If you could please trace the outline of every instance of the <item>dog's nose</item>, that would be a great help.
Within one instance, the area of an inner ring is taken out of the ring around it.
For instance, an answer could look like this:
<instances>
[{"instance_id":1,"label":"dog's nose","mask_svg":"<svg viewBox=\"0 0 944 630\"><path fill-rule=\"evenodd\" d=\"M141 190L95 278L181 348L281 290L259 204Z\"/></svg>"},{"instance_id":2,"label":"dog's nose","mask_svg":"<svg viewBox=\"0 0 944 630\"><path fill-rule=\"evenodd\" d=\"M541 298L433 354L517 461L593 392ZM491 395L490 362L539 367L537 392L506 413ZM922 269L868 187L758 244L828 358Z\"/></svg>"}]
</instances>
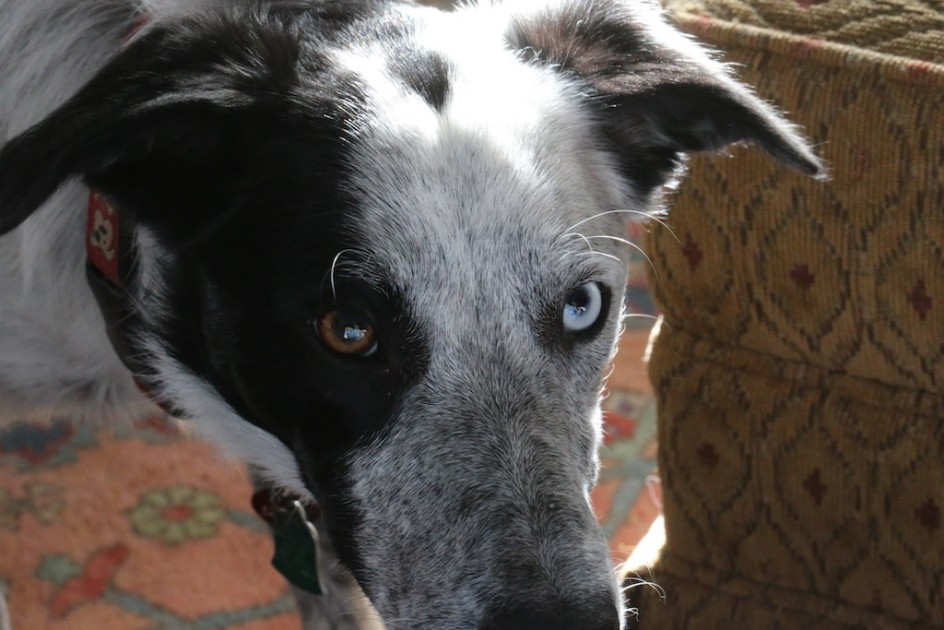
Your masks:
<instances>
[{"instance_id":1,"label":"dog's nose","mask_svg":"<svg viewBox=\"0 0 944 630\"><path fill-rule=\"evenodd\" d=\"M578 602L569 605L559 604L552 606L513 606L492 611L481 625L479 630L619 630L620 626L619 610L612 598L601 600Z\"/></svg>"}]
</instances>

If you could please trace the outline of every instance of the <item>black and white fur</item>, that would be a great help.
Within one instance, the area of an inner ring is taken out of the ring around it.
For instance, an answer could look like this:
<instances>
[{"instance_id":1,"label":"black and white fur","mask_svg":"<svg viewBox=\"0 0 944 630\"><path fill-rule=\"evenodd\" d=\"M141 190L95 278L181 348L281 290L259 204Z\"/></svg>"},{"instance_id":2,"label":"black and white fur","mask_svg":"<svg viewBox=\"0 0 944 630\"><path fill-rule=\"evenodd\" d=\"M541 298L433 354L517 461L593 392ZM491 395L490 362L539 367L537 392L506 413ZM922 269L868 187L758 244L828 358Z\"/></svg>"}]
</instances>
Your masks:
<instances>
[{"instance_id":1,"label":"black and white fur","mask_svg":"<svg viewBox=\"0 0 944 630\"><path fill-rule=\"evenodd\" d=\"M658 208L660 187L676 175L684 154L749 141L793 168L815 176L823 167L794 130L694 44L665 24L656 6L645 0L510 1L467 6L451 12L380 0L0 0L0 271L0 399L4 417L40 411L80 418L122 417L145 411L149 405L112 349L84 275L84 207L88 185L107 196L131 225L137 265L126 291L137 320L128 337L149 386L228 453L245 460L271 485L318 501L343 574L352 575L389 629L621 628L622 606L607 547L587 501L597 473L601 382L620 328L620 296L626 277L625 221ZM367 357L337 356L321 343L311 324L336 307L359 313L377 330L378 349ZM603 312L582 331L565 329L562 312L589 284L599 289ZM368 627L370 615L345 604L310 604L333 619L310 617L311 628ZM131 36L142 14L148 23Z\"/></svg>"}]
</instances>

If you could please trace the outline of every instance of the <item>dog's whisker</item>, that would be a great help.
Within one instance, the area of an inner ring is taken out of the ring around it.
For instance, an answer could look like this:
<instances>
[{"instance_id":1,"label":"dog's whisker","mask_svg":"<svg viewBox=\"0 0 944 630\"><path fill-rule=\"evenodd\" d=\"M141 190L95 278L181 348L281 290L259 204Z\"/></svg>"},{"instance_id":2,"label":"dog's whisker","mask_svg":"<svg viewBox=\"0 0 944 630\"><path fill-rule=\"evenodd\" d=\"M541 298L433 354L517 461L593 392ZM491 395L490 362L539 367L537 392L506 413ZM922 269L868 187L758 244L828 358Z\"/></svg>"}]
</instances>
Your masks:
<instances>
[{"instance_id":1,"label":"dog's whisker","mask_svg":"<svg viewBox=\"0 0 944 630\"><path fill-rule=\"evenodd\" d=\"M352 249L343 249L336 254L333 259L330 268L329 277L333 301L337 301L335 274L337 265L340 258L343 254L354 252Z\"/></svg>"},{"instance_id":2,"label":"dog's whisker","mask_svg":"<svg viewBox=\"0 0 944 630\"><path fill-rule=\"evenodd\" d=\"M568 235L573 235L578 236L586 242L592 253L600 253L595 251L589 243L590 239L603 239L610 240L624 244L635 250L644 257L655 274L658 282L658 272L652 260L642 248L642 247L628 239L611 235L592 235L588 236L578 233L568 233Z\"/></svg>"},{"instance_id":3,"label":"dog's whisker","mask_svg":"<svg viewBox=\"0 0 944 630\"><path fill-rule=\"evenodd\" d=\"M650 314L642 313L626 313L621 316L621 321L624 321L628 319L640 319L638 318L646 319L650 319L654 321L658 321L659 317Z\"/></svg>"},{"instance_id":4,"label":"dog's whisker","mask_svg":"<svg viewBox=\"0 0 944 630\"><path fill-rule=\"evenodd\" d=\"M558 260L559 264L577 255L588 255L598 253L594 251L585 251L581 252L577 251L567 251L562 253Z\"/></svg>"},{"instance_id":5,"label":"dog's whisker","mask_svg":"<svg viewBox=\"0 0 944 630\"><path fill-rule=\"evenodd\" d=\"M606 384L609 379L615 371L616 367L612 360L615 356L615 352L611 357L610 356L611 361L603 377L602 382L602 390L606 392Z\"/></svg>"},{"instance_id":6,"label":"dog's whisker","mask_svg":"<svg viewBox=\"0 0 944 630\"><path fill-rule=\"evenodd\" d=\"M666 229L676 242L681 243L681 241L675 232L672 228L667 221L661 218L654 213L644 213L637 211L630 211L630 212L642 214L647 218L653 221L661 226Z\"/></svg>"},{"instance_id":7,"label":"dog's whisker","mask_svg":"<svg viewBox=\"0 0 944 630\"><path fill-rule=\"evenodd\" d=\"M593 235L589 236L584 236L585 239L606 239L611 240L625 244L629 246L638 247L638 246L629 240L621 237L610 235Z\"/></svg>"},{"instance_id":8,"label":"dog's whisker","mask_svg":"<svg viewBox=\"0 0 944 630\"><path fill-rule=\"evenodd\" d=\"M565 229L565 232L571 232L579 226L598 218L609 215L616 214L635 214L648 217L650 213L647 213L635 210L625 209L613 209L604 211L583 219Z\"/></svg>"},{"instance_id":9,"label":"dog's whisker","mask_svg":"<svg viewBox=\"0 0 944 630\"><path fill-rule=\"evenodd\" d=\"M568 239L574 237L584 238L584 235L578 232L572 231L568 231L560 234L555 238L555 243L559 243L564 242Z\"/></svg>"},{"instance_id":10,"label":"dog's whisker","mask_svg":"<svg viewBox=\"0 0 944 630\"><path fill-rule=\"evenodd\" d=\"M652 260L642 247L630 240L619 237L608 235L594 235L585 238L592 239L608 239L623 243L632 248L645 258L653 272L657 282L661 282L657 269Z\"/></svg>"},{"instance_id":11,"label":"dog's whisker","mask_svg":"<svg viewBox=\"0 0 944 630\"><path fill-rule=\"evenodd\" d=\"M647 253L639 246L633 243L630 243L630 246L635 249L638 253L644 257L653 273L656 279L656 281L661 283L661 278L659 275L658 270L653 261Z\"/></svg>"},{"instance_id":12,"label":"dog's whisker","mask_svg":"<svg viewBox=\"0 0 944 630\"><path fill-rule=\"evenodd\" d=\"M641 587L648 587L655 591L660 599L665 600L666 596L666 590L657 583L650 579L646 579L633 572L636 574L632 577L628 576L624 578L624 584L621 589L621 593L625 593L633 589Z\"/></svg>"},{"instance_id":13,"label":"dog's whisker","mask_svg":"<svg viewBox=\"0 0 944 630\"><path fill-rule=\"evenodd\" d=\"M614 255L608 253L596 251L590 251L588 252L574 252L573 255L578 256L589 256L593 255L600 256L613 260L621 264L625 265L627 263L620 258Z\"/></svg>"},{"instance_id":14,"label":"dog's whisker","mask_svg":"<svg viewBox=\"0 0 944 630\"><path fill-rule=\"evenodd\" d=\"M576 237L584 241L590 251L594 251L589 239L584 235L580 233L574 232L569 232L560 236L561 239L572 237Z\"/></svg>"},{"instance_id":15,"label":"dog's whisker","mask_svg":"<svg viewBox=\"0 0 944 630\"><path fill-rule=\"evenodd\" d=\"M627 208L622 209L618 209L624 212L630 214L634 214L647 219L653 217L654 212L643 211Z\"/></svg>"}]
</instances>

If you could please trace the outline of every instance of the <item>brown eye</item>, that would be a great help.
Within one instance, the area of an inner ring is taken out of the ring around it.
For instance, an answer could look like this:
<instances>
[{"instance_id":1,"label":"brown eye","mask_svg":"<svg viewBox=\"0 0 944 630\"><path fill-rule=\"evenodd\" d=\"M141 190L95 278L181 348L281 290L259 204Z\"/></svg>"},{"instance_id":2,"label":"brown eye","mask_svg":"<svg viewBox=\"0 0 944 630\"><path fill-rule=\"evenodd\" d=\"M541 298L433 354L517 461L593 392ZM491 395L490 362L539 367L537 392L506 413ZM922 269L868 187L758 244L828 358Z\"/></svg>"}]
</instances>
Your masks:
<instances>
[{"instance_id":1,"label":"brown eye","mask_svg":"<svg viewBox=\"0 0 944 630\"><path fill-rule=\"evenodd\" d=\"M317 325L317 333L322 341L331 351L348 356L368 356L374 353L377 348L374 330L372 326L362 314L353 311L335 310L327 313L320 318Z\"/></svg>"}]
</instances>

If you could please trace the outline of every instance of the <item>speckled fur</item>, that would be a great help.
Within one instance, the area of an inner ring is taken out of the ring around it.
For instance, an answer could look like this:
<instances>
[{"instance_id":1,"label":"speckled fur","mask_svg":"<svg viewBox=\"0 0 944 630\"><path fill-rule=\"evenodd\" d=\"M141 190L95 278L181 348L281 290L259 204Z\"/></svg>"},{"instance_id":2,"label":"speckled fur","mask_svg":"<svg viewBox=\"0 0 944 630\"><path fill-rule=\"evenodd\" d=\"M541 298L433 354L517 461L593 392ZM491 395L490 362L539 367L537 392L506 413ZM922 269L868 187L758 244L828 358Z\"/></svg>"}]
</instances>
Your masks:
<instances>
[{"instance_id":1,"label":"speckled fur","mask_svg":"<svg viewBox=\"0 0 944 630\"><path fill-rule=\"evenodd\" d=\"M361 588L390 629L499 630L528 627L616 630L624 611L607 546L588 502L597 475L602 381L620 330L620 292L627 278L625 221L659 209L661 186L677 174L682 154L749 140L787 164L812 174L822 169L799 135L704 52L663 23L655 4L641 0L530 0L470 5L452 14L395 2L361 3L372 17L338 37L306 32L298 49L318 62L293 66L291 73L327 66L341 81L324 118L344 150L337 188L354 201L338 244L321 253L333 261L326 273L396 294L403 319L423 361L403 368L405 385L354 394L390 404L380 425L348 444L329 472L306 467L318 445L319 424L277 432L236 410L254 406L186 361L178 338L167 332L181 305L171 289L182 262L161 220L141 219L134 236L139 268L129 301L142 319L134 338L156 393L193 420L194 429L254 468L260 483L333 504L346 520L319 522L332 565L329 599L302 598L309 628L379 627ZM83 277L85 187L70 179L0 241L0 407L4 418L58 414L82 418L125 417L152 409L108 344L103 320ZM145 14L150 21L131 41L203 14L321 6L313 0L29 0L0 0L0 144L10 140L51 113L125 47L133 25ZM266 74L267 57L240 48L231 67L172 77L165 94L139 105L141 113L181 102L223 100L236 110L260 96L239 91ZM561 330L560 314L570 292L591 281L613 293L594 333L578 338ZM207 338L231 331L226 289L211 277L212 260L197 270ZM24 202L0 197L0 226L19 224ZM231 363L225 335L203 350L213 367ZM0 172L0 192L29 189ZM318 485L321 478L337 485L329 492ZM306 82L291 74L292 90Z\"/></svg>"}]
</instances>

